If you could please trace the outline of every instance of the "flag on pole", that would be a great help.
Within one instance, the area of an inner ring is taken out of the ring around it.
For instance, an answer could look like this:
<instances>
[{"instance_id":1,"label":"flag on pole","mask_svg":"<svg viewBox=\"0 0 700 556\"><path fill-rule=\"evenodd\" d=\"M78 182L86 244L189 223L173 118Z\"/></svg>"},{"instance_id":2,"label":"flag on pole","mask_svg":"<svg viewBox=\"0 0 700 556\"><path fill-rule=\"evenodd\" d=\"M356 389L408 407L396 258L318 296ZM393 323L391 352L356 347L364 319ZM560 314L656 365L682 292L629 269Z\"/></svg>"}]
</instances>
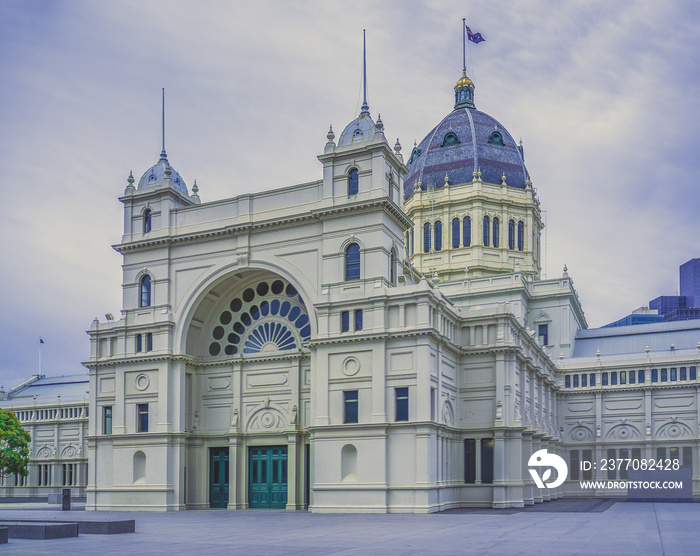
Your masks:
<instances>
[{"instance_id":1,"label":"flag on pole","mask_svg":"<svg viewBox=\"0 0 700 556\"><path fill-rule=\"evenodd\" d=\"M39 339L39 343L42 344L44 344L45 343L41 337Z\"/></svg>"},{"instance_id":2,"label":"flag on pole","mask_svg":"<svg viewBox=\"0 0 700 556\"><path fill-rule=\"evenodd\" d=\"M470 28L466 25L467 37L468 35L468 40L476 44L481 43L479 42L483 42L486 40L482 37L481 33L473 33Z\"/></svg>"}]
</instances>

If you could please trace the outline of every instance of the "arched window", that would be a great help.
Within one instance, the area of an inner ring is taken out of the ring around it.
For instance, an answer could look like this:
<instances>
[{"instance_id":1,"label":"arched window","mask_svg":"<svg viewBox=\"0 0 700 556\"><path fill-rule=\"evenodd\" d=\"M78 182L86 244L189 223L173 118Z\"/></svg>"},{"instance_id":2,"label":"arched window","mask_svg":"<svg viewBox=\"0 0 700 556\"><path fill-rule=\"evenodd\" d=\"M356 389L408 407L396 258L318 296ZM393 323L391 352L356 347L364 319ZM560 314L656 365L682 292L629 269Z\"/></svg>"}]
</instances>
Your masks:
<instances>
[{"instance_id":1,"label":"arched window","mask_svg":"<svg viewBox=\"0 0 700 556\"><path fill-rule=\"evenodd\" d=\"M435 250L440 251L442 247L442 225L441 221L436 221L434 226L435 234Z\"/></svg>"},{"instance_id":2,"label":"arched window","mask_svg":"<svg viewBox=\"0 0 700 556\"><path fill-rule=\"evenodd\" d=\"M524 224L521 220L518 223L518 235L517 239L518 245L518 249L519 251L523 251L524 247Z\"/></svg>"},{"instance_id":3,"label":"arched window","mask_svg":"<svg viewBox=\"0 0 700 556\"><path fill-rule=\"evenodd\" d=\"M431 229L430 223L425 222L424 227L424 250L425 254L430 252L431 242Z\"/></svg>"},{"instance_id":4,"label":"arched window","mask_svg":"<svg viewBox=\"0 0 700 556\"><path fill-rule=\"evenodd\" d=\"M483 221L483 245L488 247L489 243L489 232L490 220L488 216L484 216Z\"/></svg>"},{"instance_id":5,"label":"arched window","mask_svg":"<svg viewBox=\"0 0 700 556\"><path fill-rule=\"evenodd\" d=\"M463 247L469 247L471 243L471 220L469 216L466 216L463 220Z\"/></svg>"},{"instance_id":6,"label":"arched window","mask_svg":"<svg viewBox=\"0 0 700 556\"><path fill-rule=\"evenodd\" d=\"M496 216L493 220L493 246L495 247L499 247L499 239L500 225L499 227L500 222L498 218Z\"/></svg>"},{"instance_id":7,"label":"arched window","mask_svg":"<svg viewBox=\"0 0 700 556\"><path fill-rule=\"evenodd\" d=\"M508 248L512 250L515 248L515 222L511 219L508 224Z\"/></svg>"},{"instance_id":8,"label":"arched window","mask_svg":"<svg viewBox=\"0 0 700 556\"><path fill-rule=\"evenodd\" d=\"M452 248L459 248L460 244L460 222L459 218L455 218L452 222Z\"/></svg>"},{"instance_id":9,"label":"arched window","mask_svg":"<svg viewBox=\"0 0 700 556\"><path fill-rule=\"evenodd\" d=\"M359 188L359 184L358 173L357 169L353 169L349 172L348 179L348 195L357 195Z\"/></svg>"},{"instance_id":10,"label":"arched window","mask_svg":"<svg viewBox=\"0 0 700 556\"><path fill-rule=\"evenodd\" d=\"M147 233L151 231L151 220L152 214L150 209L146 209L144 212L143 217L143 233Z\"/></svg>"},{"instance_id":11,"label":"arched window","mask_svg":"<svg viewBox=\"0 0 700 556\"><path fill-rule=\"evenodd\" d=\"M349 280L360 279L360 249L358 244L352 243L346 248L345 257L345 279Z\"/></svg>"},{"instance_id":12,"label":"arched window","mask_svg":"<svg viewBox=\"0 0 700 556\"><path fill-rule=\"evenodd\" d=\"M390 283L394 286L396 283L396 269L397 257L396 250L392 247L390 255Z\"/></svg>"},{"instance_id":13,"label":"arched window","mask_svg":"<svg viewBox=\"0 0 700 556\"><path fill-rule=\"evenodd\" d=\"M147 307L151 305L151 279L150 275L146 274L141 280L140 285L140 307Z\"/></svg>"}]
</instances>

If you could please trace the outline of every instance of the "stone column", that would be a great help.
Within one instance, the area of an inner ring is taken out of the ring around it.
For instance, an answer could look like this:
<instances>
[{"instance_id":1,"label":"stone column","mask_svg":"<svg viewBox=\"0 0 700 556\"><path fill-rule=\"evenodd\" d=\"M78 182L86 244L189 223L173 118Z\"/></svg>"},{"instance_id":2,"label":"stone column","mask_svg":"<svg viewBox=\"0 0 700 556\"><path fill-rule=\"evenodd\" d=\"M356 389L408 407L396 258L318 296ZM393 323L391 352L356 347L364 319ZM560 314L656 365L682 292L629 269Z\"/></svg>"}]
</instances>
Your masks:
<instances>
[{"instance_id":1,"label":"stone column","mask_svg":"<svg viewBox=\"0 0 700 556\"><path fill-rule=\"evenodd\" d=\"M239 458L241 450L241 439L239 434L235 433L229 436L229 502L227 506L229 510L245 508L245 502L244 493L239 486L241 483L245 483L246 477L241 476L244 470L239 464Z\"/></svg>"},{"instance_id":2,"label":"stone column","mask_svg":"<svg viewBox=\"0 0 700 556\"><path fill-rule=\"evenodd\" d=\"M507 460L505 437L505 430L494 430L494 445L493 462L494 466L493 489L493 502L492 506L495 508L502 508L507 507L507 478L506 473L507 465L506 458Z\"/></svg>"}]
</instances>

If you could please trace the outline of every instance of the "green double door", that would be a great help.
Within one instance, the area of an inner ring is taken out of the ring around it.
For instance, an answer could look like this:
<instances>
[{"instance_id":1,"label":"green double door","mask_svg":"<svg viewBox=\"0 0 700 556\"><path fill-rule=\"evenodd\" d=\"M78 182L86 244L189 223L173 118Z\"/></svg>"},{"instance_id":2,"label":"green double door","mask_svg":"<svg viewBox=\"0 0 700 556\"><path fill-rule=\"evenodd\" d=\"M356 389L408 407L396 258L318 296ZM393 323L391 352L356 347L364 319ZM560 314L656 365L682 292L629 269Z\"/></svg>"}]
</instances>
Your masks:
<instances>
[{"instance_id":1,"label":"green double door","mask_svg":"<svg viewBox=\"0 0 700 556\"><path fill-rule=\"evenodd\" d=\"M285 508L287 503L287 446L273 446L271 447L255 447L249 449L249 507L254 508Z\"/></svg>"},{"instance_id":2,"label":"green double door","mask_svg":"<svg viewBox=\"0 0 700 556\"><path fill-rule=\"evenodd\" d=\"M226 508L229 501L229 450L226 446L225 448L210 448L210 507L215 508Z\"/></svg>"}]
</instances>

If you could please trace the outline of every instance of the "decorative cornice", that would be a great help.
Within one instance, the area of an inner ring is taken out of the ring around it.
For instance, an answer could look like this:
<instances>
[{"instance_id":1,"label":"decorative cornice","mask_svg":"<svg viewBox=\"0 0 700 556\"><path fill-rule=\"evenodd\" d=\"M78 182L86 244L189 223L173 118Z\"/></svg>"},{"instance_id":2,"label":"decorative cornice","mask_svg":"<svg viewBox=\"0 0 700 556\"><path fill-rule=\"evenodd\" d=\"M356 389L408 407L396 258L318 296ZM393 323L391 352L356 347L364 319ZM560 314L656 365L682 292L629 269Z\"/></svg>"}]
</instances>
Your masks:
<instances>
[{"instance_id":1,"label":"decorative cornice","mask_svg":"<svg viewBox=\"0 0 700 556\"><path fill-rule=\"evenodd\" d=\"M384 209L393 216L407 229L413 226L412 221L399 206L389 199L385 198L367 201L363 201L319 209L289 217L285 217L257 222L249 222L231 225L209 230L184 234L168 235L158 238L116 244L112 246L119 253L172 245L205 241L217 237L228 236L270 228L288 226L310 221L321 220L331 215L380 209Z\"/></svg>"}]
</instances>

